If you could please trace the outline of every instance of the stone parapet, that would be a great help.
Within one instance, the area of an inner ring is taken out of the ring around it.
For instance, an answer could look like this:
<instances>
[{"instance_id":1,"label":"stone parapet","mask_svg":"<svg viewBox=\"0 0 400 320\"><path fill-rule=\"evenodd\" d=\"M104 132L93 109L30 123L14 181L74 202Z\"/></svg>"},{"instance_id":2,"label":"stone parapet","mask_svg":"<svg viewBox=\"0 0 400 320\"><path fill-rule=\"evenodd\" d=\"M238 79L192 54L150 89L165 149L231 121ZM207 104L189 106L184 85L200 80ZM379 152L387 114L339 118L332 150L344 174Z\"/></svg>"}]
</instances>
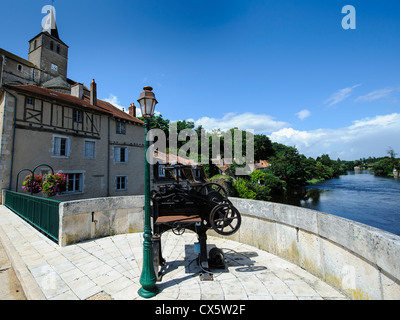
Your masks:
<instances>
[{"instance_id":1,"label":"stone parapet","mask_svg":"<svg viewBox=\"0 0 400 320\"><path fill-rule=\"evenodd\" d=\"M304 208L268 202L231 198L232 202L242 214L242 228L230 239L254 246L286 259L296 264L340 290L352 299L400 299L400 237L396 235L353 221L336 216Z\"/></svg>"}]
</instances>

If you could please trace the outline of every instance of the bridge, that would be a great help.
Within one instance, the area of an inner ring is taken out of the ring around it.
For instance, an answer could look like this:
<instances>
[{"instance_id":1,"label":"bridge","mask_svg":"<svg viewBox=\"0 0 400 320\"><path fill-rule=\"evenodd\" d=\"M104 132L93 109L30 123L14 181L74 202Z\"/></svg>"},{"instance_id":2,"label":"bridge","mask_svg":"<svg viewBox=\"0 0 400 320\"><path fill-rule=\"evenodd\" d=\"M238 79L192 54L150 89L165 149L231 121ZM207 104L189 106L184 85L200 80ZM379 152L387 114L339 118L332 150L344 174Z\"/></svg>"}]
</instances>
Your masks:
<instances>
[{"instance_id":1,"label":"bridge","mask_svg":"<svg viewBox=\"0 0 400 320\"><path fill-rule=\"evenodd\" d=\"M215 270L214 282L200 281L197 275L202 272L195 261L194 242L195 234L188 232L179 237L171 233L163 240L164 255L167 261L165 276L157 285L162 292L153 299L225 299L229 300L246 299L372 299L381 300L400 299L400 264L397 258L400 254L400 237L359 223L331 215L307 209L267 202L230 198L242 215L242 226L234 236L220 238L217 234L209 233L208 245L223 249L227 262L227 270ZM139 196L92 199L60 203L58 242L46 237L4 206L0 206L0 235L14 253L16 266L20 266L19 274L26 286L27 295L35 299L87 299L98 295L114 299L140 299L137 293L141 268L144 197Z\"/></svg>"}]
</instances>

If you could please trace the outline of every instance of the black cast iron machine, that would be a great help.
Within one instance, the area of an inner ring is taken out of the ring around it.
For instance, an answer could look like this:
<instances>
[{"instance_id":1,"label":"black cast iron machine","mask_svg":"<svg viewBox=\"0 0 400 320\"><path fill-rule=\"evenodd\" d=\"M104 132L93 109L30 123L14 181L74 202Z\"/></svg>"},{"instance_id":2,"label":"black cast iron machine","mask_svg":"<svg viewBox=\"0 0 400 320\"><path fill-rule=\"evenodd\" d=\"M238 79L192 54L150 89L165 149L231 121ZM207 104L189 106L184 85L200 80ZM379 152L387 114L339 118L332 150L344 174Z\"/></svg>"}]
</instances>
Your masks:
<instances>
[{"instance_id":1,"label":"black cast iron machine","mask_svg":"<svg viewBox=\"0 0 400 320\"><path fill-rule=\"evenodd\" d=\"M170 230L177 235L182 235L186 229L190 230L196 233L198 238L200 250L197 260L200 267L204 272L200 274L201 280L212 280L212 273L210 273L210 263L223 263L223 255L221 250L211 249L209 255L207 251L207 231L212 229L221 236L228 236L233 234L239 230L241 223L241 215L228 198L226 190L219 184L206 182L202 183L188 183L184 184L179 182L179 177L176 181L159 186L157 190L152 190L151 197L153 205L152 207L153 227L153 252L155 273L159 282L162 277L162 272L160 268L165 265L166 262L162 255L161 241L161 237L163 233ZM183 170L189 166L176 165L164 168L167 170Z\"/></svg>"}]
</instances>

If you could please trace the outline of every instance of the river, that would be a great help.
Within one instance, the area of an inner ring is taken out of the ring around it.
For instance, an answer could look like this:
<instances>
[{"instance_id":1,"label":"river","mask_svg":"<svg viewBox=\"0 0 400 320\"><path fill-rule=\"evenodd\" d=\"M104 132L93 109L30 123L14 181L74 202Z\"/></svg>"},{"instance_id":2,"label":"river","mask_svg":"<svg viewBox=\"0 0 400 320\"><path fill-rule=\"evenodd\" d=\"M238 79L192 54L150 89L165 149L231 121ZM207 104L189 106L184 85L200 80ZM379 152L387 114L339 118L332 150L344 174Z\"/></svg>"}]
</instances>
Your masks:
<instances>
[{"instance_id":1,"label":"river","mask_svg":"<svg viewBox=\"0 0 400 320\"><path fill-rule=\"evenodd\" d=\"M384 230L400 236L400 179L377 177L367 171L360 172L350 172L346 175L317 184L306 187L290 194L284 199L274 199L273 201L307 208L335 215L352 220Z\"/></svg>"}]
</instances>

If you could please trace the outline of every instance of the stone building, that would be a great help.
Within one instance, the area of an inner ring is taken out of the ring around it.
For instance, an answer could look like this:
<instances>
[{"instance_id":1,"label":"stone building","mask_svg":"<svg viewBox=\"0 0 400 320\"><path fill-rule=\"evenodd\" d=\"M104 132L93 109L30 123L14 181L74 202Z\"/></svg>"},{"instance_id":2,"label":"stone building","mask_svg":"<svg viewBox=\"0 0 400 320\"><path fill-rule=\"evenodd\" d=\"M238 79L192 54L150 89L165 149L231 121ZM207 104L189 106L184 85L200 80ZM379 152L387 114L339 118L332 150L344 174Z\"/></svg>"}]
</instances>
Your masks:
<instances>
[{"instance_id":1,"label":"stone building","mask_svg":"<svg viewBox=\"0 0 400 320\"><path fill-rule=\"evenodd\" d=\"M57 27L54 20L51 29L41 31L38 35L30 40L28 61L0 48L0 189L21 190L22 181L29 172L22 173L16 186L18 172L23 169L32 169L41 164L50 165L55 171L65 173L68 178L68 192L56 198L61 201L88 198L144 194L144 131L143 122L136 118L136 109L132 104L127 113L107 102L97 99L97 85L94 80L90 85L90 89L83 84L67 78L68 60L68 46L60 39ZM44 165L34 173L45 174L50 170ZM50 11L50 20L55 18Z\"/></svg>"}]
</instances>

